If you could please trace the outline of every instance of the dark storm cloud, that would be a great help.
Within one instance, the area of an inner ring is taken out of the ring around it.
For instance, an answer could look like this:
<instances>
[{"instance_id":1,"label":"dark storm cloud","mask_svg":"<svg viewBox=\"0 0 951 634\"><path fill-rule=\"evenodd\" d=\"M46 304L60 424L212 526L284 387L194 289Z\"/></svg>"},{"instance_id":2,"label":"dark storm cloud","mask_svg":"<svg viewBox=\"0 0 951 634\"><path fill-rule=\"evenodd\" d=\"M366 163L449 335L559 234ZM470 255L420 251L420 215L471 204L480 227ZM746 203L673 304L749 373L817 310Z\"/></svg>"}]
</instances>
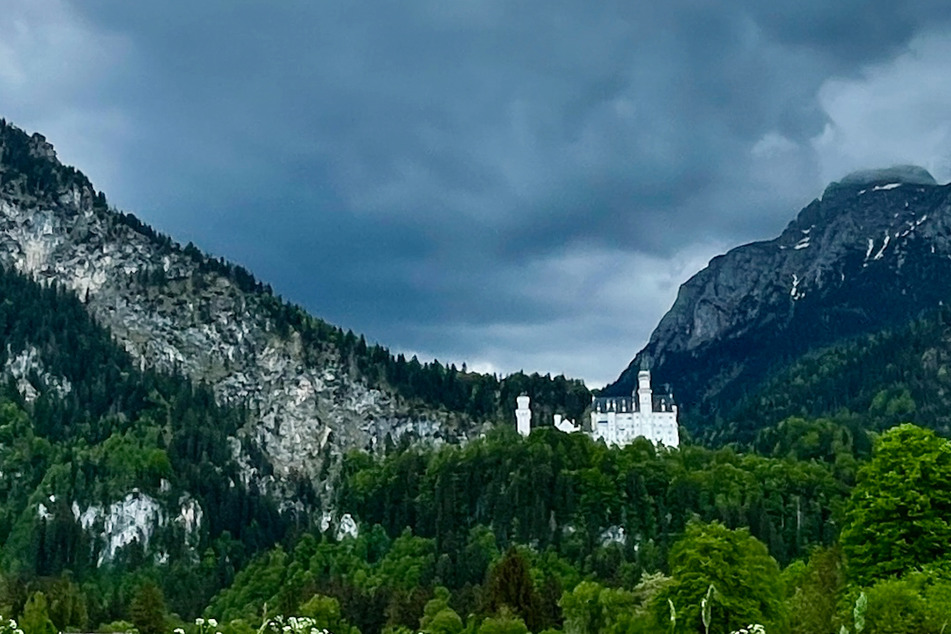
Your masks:
<instances>
[{"instance_id":1,"label":"dark storm cloud","mask_svg":"<svg viewBox=\"0 0 951 634\"><path fill-rule=\"evenodd\" d=\"M707 3L685 0L663 3L540 1L265 2L233 1L130 3L123 0L13 0L5 31L23 36L0 48L0 83L3 114L25 126L39 126L119 204L175 236L243 263L283 293L321 315L401 349L512 368L564 371L609 381L641 344L683 280L719 249L776 233L838 170L856 163L854 139L880 120L854 131L835 117L856 111L849 96L866 89L866 69L898 59L921 34L945 41L947 10L938 2ZM33 84L16 76L65 67L53 82ZM900 144L871 152L873 157L905 156Z\"/></svg>"}]
</instances>

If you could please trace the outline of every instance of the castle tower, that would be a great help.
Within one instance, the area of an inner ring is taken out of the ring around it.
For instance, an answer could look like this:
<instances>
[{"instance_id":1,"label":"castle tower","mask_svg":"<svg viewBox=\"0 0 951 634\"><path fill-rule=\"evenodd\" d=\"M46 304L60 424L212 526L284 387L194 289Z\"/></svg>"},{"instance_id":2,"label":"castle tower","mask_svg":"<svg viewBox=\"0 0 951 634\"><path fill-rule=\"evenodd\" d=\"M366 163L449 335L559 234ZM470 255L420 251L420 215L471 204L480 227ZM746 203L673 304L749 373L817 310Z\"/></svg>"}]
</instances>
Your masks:
<instances>
[{"instance_id":1,"label":"castle tower","mask_svg":"<svg viewBox=\"0 0 951 634\"><path fill-rule=\"evenodd\" d=\"M515 411L518 434L528 437L531 429L531 421L530 398L526 395L517 396L517 408Z\"/></svg>"},{"instance_id":2,"label":"castle tower","mask_svg":"<svg viewBox=\"0 0 951 634\"><path fill-rule=\"evenodd\" d=\"M638 374L638 385L637 394L639 409L640 413L650 413L653 411L652 398L652 394L650 378L650 372L647 370L641 370Z\"/></svg>"}]
</instances>

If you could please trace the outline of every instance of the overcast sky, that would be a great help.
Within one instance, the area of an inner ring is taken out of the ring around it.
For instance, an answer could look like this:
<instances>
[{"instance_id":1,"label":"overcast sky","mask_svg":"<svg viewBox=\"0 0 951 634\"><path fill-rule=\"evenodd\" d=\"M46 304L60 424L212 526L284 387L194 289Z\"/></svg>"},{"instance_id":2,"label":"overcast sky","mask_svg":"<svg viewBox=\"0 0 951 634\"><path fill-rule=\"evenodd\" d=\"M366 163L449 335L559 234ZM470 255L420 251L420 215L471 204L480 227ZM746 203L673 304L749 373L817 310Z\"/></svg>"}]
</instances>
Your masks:
<instances>
[{"instance_id":1,"label":"overcast sky","mask_svg":"<svg viewBox=\"0 0 951 634\"><path fill-rule=\"evenodd\" d=\"M163 0L0 0L0 116L49 138L64 161L82 169L114 204L178 239L244 265L286 297L335 324L356 330L394 349L486 370L567 373L596 386L613 380L643 345L684 281L718 253L748 241L772 237L827 184L855 169L903 163L922 164L942 183L951 179L951 11L946 1L838 1L762 2L527 0L281 0Z\"/></svg>"}]
</instances>

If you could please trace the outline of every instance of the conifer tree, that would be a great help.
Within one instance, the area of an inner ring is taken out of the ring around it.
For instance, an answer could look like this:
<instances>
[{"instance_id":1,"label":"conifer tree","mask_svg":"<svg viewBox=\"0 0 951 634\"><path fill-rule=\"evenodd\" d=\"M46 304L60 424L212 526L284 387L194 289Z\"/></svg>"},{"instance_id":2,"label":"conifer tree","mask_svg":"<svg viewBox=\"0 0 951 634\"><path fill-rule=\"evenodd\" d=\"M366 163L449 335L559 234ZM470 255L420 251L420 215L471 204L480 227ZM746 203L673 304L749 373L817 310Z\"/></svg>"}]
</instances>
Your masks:
<instances>
[{"instance_id":1,"label":"conifer tree","mask_svg":"<svg viewBox=\"0 0 951 634\"><path fill-rule=\"evenodd\" d=\"M20 624L25 634L56 634L57 630L55 626L49 618L48 603L44 593L40 592L36 592L28 599L24 608L23 616Z\"/></svg>"},{"instance_id":2,"label":"conifer tree","mask_svg":"<svg viewBox=\"0 0 951 634\"><path fill-rule=\"evenodd\" d=\"M130 617L140 634L165 634L165 614L166 613L164 596L160 588L154 582L148 581L140 586L133 599L130 606Z\"/></svg>"}]
</instances>

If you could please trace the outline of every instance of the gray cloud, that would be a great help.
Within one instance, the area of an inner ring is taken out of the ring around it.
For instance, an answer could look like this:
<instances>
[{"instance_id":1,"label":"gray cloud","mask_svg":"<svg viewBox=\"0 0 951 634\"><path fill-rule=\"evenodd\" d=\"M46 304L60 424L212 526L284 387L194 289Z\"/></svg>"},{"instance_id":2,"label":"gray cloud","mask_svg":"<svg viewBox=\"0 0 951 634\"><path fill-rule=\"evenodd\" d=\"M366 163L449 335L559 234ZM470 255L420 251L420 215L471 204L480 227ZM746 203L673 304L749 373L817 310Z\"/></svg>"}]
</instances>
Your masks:
<instances>
[{"instance_id":1,"label":"gray cloud","mask_svg":"<svg viewBox=\"0 0 951 634\"><path fill-rule=\"evenodd\" d=\"M119 0L11 0L0 19L6 36L0 47L0 114L28 128L41 130L121 206L176 237L238 261L317 314L399 349L500 370L564 371L600 383L612 380L646 338L684 280L720 249L776 233L800 207L846 170L899 159L947 169L945 116L951 95L939 86L950 65L947 11L939 2L810 2L781 6L748 0L724 6L680 0L668 3L503 2L495 0L381 2L370 6L339 1L130 3Z\"/></svg>"}]
</instances>

